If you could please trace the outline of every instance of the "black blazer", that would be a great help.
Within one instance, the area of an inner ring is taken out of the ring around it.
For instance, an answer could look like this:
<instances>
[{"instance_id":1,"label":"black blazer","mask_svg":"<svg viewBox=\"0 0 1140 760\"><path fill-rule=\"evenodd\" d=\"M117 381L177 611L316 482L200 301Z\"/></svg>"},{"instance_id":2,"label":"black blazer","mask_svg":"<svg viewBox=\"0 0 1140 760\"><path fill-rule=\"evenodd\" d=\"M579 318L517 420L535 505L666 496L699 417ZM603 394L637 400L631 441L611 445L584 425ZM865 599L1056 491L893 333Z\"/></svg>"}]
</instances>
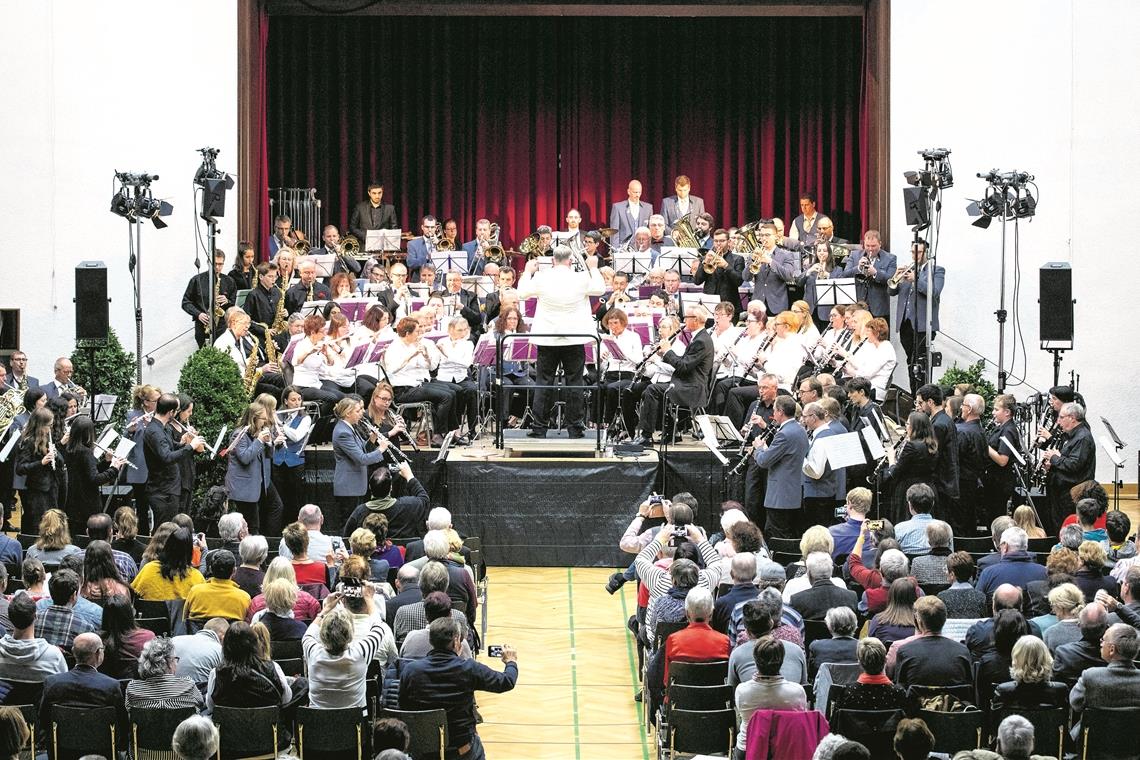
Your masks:
<instances>
[{"instance_id":1,"label":"black blazer","mask_svg":"<svg viewBox=\"0 0 1140 760\"><path fill-rule=\"evenodd\" d=\"M42 464L43 455L35 450L31 439L20 440L17 446L17 454L15 464L15 472L25 477L25 489L30 490L49 493L55 486L56 481L54 471L51 466Z\"/></svg>"},{"instance_id":2,"label":"black blazer","mask_svg":"<svg viewBox=\"0 0 1140 760\"><path fill-rule=\"evenodd\" d=\"M374 214L371 201L367 200L359 203L355 206L350 218L349 231L358 238L362 250L366 241L366 231L376 229L398 229L398 224L393 204L381 204Z\"/></svg>"},{"instance_id":3,"label":"black blazer","mask_svg":"<svg viewBox=\"0 0 1140 760\"><path fill-rule=\"evenodd\" d=\"M99 491L100 486L114 482L119 474L118 469L110 467L109 463L103 459L97 460L91 448L84 446L74 451L68 450L64 452L69 475L66 511L70 518L81 522L87 517L101 510L102 501Z\"/></svg>"},{"instance_id":4,"label":"black blazer","mask_svg":"<svg viewBox=\"0 0 1140 760\"><path fill-rule=\"evenodd\" d=\"M944 411L940 410L931 420L935 436L938 442L937 463L935 482L937 492L955 499L959 497L959 487L958 483L959 475L957 429L954 423ZM943 509L947 505L940 505Z\"/></svg>"},{"instance_id":5,"label":"black blazer","mask_svg":"<svg viewBox=\"0 0 1140 760\"><path fill-rule=\"evenodd\" d=\"M211 284L208 272L203 272L190 278L183 296L182 303L182 310L196 320L199 315L208 310L211 293ZM227 275L216 275L219 281L219 292L227 297L230 306L235 305L237 288L233 280Z\"/></svg>"},{"instance_id":6,"label":"black blazer","mask_svg":"<svg viewBox=\"0 0 1140 760\"><path fill-rule=\"evenodd\" d=\"M297 311L308 299L308 288L298 281L286 290L285 299L286 313L291 314ZM330 300L332 295L328 286L318 281L313 282L313 301Z\"/></svg>"},{"instance_id":7,"label":"black blazer","mask_svg":"<svg viewBox=\"0 0 1140 760\"><path fill-rule=\"evenodd\" d=\"M691 407L706 404L709 387L709 380L712 373L714 360L714 348L712 339L707 329L701 329L686 348L684 354L679 356L671 350L662 357L664 361L674 367L672 381L673 389L667 398L674 403Z\"/></svg>"},{"instance_id":8,"label":"black blazer","mask_svg":"<svg viewBox=\"0 0 1140 760\"><path fill-rule=\"evenodd\" d=\"M147 493L177 497L181 491L180 460L184 457L193 456L193 449L172 442L168 428L157 420L152 419L148 424L143 437L144 454L148 471L148 478L146 486Z\"/></svg>"}]
</instances>

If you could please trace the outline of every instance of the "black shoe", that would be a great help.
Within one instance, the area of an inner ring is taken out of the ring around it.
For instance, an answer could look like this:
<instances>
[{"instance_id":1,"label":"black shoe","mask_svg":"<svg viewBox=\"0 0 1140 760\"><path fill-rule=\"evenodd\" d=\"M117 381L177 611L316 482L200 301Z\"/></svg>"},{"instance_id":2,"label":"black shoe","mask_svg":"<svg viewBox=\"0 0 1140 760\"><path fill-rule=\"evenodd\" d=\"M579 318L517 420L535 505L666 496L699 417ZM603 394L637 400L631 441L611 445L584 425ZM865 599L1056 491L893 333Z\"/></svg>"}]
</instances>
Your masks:
<instances>
[{"instance_id":1,"label":"black shoe","mask_svg":"<svg viewBox=\"0 0 1140 760\"><path fill-rule=\"evenodd\" d=\"M460 435L462 436L457 436L452 439L452 446L469 446L471 442L469 438L464 435Z\"/></svg>"},{"instance_id":2,"label":"black shoe","mask_svg":"<svg viewBox=\"0 0 1140 760\"><path fill-rule=\"evenodd\" d=\"M643 702L643 692L644 691L640 690L636 693L634 698L636 702Z\"/></svg>"},{"instance_id":3,"label":"black shoe","mask_svg":"<svg viewBox=\"0 0 1140 760\"><path fill-rule=\"evenodd\" d=\"M625 584L626 580L621 572L614 572L607 581L606 588L607 592L612 595L614 594Z\"/></svg>"},{"instance_id":4,"label":"black shoe","mask_svg":"<svg viewBox=\"0 0 1140 760\"><path fill-rule=\"evenodd\" d=\"M527 434L528 437L535 438L547 438L547 431L543 429L532 428Z\"/></svg>"},{"instance_id":5,"label":"black shoe","mask_svg":"<svg viewBox=\"0 0 1140 760\"><path fill-rule=\"evenodd\" d=\"M643 434L640 433L630 440L630 444L637 446L649 447L653 446L651 440Z\"/></svg>"},{"instance_id":6,"label":"black shoe","mask_svg":"<svg viewBox=\"0 0 1140 760\"><path fill-rule=\"evenodd\" d=\"M567 431L568 437L572 439L580 439L584 438L585 434L584 430L580 429L571 429Z\"/></svg>"}]
</instances>

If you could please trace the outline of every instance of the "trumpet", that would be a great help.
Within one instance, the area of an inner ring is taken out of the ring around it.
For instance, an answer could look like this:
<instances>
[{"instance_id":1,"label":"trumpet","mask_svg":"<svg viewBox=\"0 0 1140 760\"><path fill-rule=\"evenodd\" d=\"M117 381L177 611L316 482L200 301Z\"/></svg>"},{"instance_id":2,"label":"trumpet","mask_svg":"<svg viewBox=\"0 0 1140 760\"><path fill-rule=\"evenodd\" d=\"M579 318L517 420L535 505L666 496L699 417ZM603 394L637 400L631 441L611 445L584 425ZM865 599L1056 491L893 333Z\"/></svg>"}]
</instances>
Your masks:
<instances>
[{"instance_id":1,"label":"trumpet","mask_svg":"<svg viewBox=\"0 0 1140 760\"><path fill-rule=\"evenodd\" d=\"M897 270L895 275L888 280L888 286L891 288L896 288L907 274L915 269L915 265L911 263ZM863 262L867 261L865 256L860 262L860 268L863 269Z\"/></svg>"},{"instance_id":2,"label":"trumpet","mask_svg":"<svg viewBox=\"0 0 1140 760\"><path fill-rule=\"evenodd\" d=\"M748 269L751 274L755 276L759 274L763 266L771 263L772 259L770 253L761 247L750 254Z\"/></svg>"},{"instance_id":3,"label":"trumpet","mask_svg":"<svg viewBox=\"0 0 1140 760\"><path fill-rule=\"evenodd\" d=\"M710 275L714 273L718 268L727 267L728 263L724 257L714 251L710 251L704 256L703 267L705 274Z\"/></svg>"}]
</instances>

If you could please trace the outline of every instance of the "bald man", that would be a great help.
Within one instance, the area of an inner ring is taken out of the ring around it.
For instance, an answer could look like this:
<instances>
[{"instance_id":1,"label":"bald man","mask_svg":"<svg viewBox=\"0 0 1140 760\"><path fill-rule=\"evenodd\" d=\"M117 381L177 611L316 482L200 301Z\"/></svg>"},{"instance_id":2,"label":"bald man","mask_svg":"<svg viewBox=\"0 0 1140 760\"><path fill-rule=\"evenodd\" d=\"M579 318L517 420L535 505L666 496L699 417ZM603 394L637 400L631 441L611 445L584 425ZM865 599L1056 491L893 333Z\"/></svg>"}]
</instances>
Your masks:
<instances>
[{"instance_id":1,"label":"bald man","mask_svg":"<svg viewBox=\"0 0 1140 760\"><path fill-rule=\"evenodd\" d=\"M105 649L101 638L95 633L84 633L75 637L72 650L77 664L72 670L48 677L44 683L41 712L45 716L49 716L51 705L61 705L91 707L111 706L116 708L121 724L124 720L125 714L122 693L118 680L97 671L103 662Z\"/></svg>"},{"instance_id":2,"label":"bald man","mask_svg":"<svg viewBox=\"0 0 1140 760\"><path fill-rule=\"evenodd\" d=\"M653 213L652 205L641 200L642 186L639 180L632 179L627 186L627 200L613 204L609 217L610 227L616 230L615 234L610 238L610 246L614 247L625 244L630 241L635 231L640 227L648 228L650 217Z\"/></svg>"}]
</instances>

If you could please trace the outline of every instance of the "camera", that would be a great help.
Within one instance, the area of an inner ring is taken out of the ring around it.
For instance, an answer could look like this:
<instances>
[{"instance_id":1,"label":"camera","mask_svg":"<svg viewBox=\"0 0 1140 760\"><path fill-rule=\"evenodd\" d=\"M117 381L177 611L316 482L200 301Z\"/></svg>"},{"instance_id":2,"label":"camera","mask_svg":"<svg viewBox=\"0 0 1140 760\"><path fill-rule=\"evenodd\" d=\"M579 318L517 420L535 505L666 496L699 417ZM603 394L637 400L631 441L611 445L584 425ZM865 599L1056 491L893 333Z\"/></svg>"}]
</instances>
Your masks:
<instances>
[{"instance_id":1,"label":"camera","mask_svg":"<svg viewBox=\"0 0 1140 760\"><path fill-rule=\"evenodd\" d=\"M488 645L487 649L487 653L489 657L499 658L502 657L503 651L503 645Z\"/></svg>"},{"instance_id":2,"label":"camera","mask_svg":"<svg viewBox=\"0 0 1140 760\"><path fill-rule=\"evenodd\" d=\"M651 506L656 505L661 505L663 502L663 498L660 494L652 493L649 498L648 502Z\"/></svg>"},{"instance_id":3,"label":"camera","mask_svg":"<svg viewBox=\"0 0 1140 760\"><path fill-rule=\"evenodd\" d=\"M834 514L834 518L838 520L845 520L847 516L846 506L835 507Z\"/></svg>"},{"instance_id":4,"label":"camera","mask_svg":"<svg viewBox=\"0 0 1140 760\"><path fill-rule=\"evenodd\" d=\"M869 520L868 523L868 529L871 531L881 531L884 527L884 520Z\"/></svg>"}]
</instances>

